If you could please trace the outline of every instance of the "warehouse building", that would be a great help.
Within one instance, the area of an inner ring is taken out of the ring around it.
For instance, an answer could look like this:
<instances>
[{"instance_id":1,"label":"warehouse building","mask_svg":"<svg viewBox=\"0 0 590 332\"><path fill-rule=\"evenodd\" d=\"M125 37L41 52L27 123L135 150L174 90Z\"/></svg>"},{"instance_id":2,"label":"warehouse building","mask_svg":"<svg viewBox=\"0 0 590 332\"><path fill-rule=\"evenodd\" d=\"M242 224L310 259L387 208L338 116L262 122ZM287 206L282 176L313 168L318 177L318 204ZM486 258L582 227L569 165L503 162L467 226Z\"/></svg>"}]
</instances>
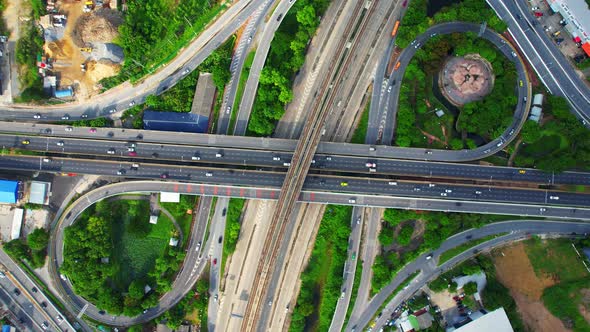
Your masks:
<instances>
[{"instance_id":1,"label":"warehouse building","mask_svg":"<svg viewBox=\"0 0 590 332\"><path fill-rule=\"evenodd\" d=\"M590 56L590 10L585 0L546 0L553 12L558 13L562 16L566 23L565 28L572 37L572 38L576 43L580 43L582 48L587 55Z\"/></svg>"},{"instance_id":2,"label":"warehouse building","mask_svg":"<svg viewBox=\"0 0 590 332\"><path fill-rule=\"evenodd\" d=\"M29 197L28 202L30 203L44 205L48 204L48 193L50 192L50 188L51 184L47 182L32 181L29 188Z\"/></svg>"},{"instance_id":3,"label":"warehouse building","mask_svg":"<svg viewBox=\"0 0 590 332\"><path fill-rule=\"evenodd\" d=\"M168 112L164 112L145 110L143 117L143 121L144 129L149 130L169 131L178 132L182 132L203 133L207 132L208 124L208 117L192 113Z\"/></svg>"},{"instance_id":4,"label":"warehouse building","mask_svg":"<svg viewBox=\"0 0 590 332\"><path fill-rule=\"evenodd\" d=\"M0 180L0 203L11 204L16 204L18 197L18 182L16 181Z\"/></svg>"}]
</instances>

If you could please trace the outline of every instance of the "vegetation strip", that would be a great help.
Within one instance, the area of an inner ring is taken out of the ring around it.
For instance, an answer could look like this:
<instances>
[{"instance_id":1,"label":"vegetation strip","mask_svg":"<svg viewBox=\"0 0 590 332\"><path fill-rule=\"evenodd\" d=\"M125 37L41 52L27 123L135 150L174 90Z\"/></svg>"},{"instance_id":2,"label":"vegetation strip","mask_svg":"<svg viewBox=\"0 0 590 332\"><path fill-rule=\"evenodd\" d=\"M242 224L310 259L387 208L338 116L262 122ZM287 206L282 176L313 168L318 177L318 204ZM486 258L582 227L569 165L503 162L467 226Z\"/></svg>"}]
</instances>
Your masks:
<instances>
[{"instance_id":1,"label":"vegetation strip","mask_svg":"<svg viewBox=\"0 0 590 332\"><path fill-rule=\"evenodd\" d=\"M508 233L502 233L500 234L491 235L478 239L472 240L468 242L454 248L450 249L446 251L441 254L438 263L438 267L444 263L454 257L464 252L473 247L490 240L507 234Z\"/></svg>"}]
</instances>

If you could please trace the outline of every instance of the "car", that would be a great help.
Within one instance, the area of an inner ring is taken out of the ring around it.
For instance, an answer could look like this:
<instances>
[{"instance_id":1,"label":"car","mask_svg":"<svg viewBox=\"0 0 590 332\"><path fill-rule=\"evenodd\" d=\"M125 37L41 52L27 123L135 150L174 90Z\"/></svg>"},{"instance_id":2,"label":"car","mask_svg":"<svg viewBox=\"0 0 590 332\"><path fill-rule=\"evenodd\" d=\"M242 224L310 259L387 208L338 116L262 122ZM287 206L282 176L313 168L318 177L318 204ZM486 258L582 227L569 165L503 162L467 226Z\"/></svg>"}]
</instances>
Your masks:
<instances>
[{"instance_id":1,"label":"car","mask_svg":"<svg viewBox=\"0 0 590 332\"><path fill-rule=\"evenodd\" d=\"M160 177L164 179L168 178L168 174L166 173L162 173Z\"/></svg>"},{"instance_id":2,"label":"car","mask_svg":"<svg viewBox=\"0 0 590 332\"><path fill-rule=\"evenodd\" d=\"M520 173L518 174L525 174L526 172L526 170L522 169L521 168L518 172Z\"/></svg>"},{"instance_id":3,"label":"car","mask_svg":"<svg viewBox=\"0 0 590 332\"><path fill-rule=\"evenodd\" d=\"M325 185L325 180L320 180L319 183L321 185Z\"/></svg>"},{"instance_id":4,"label":"car","mask_svg":"<svg viewBox=\"0 0 590 332\"><path fill-rule=\"evenodd\" d=\"M130 151L129 153L128 151L128 155L133 157L137 156L137 152L135 151Z\"/></svg>"},{"instance_id":5,"label":"car","mask_svg":"<svg viewBox=\"0 0 590 332\"><path fill-rule=\"evenodd\" d=\"M418 187L414 187L413 190L416 191L416 192L422 190Z\"/></svg>"},{"instance_id":6,"label":"car","mask_svg":"<svg viewBox=\"0 0 590 332\"><path fill-rule=\"evenodd\" d=\"M523 85L523 81L521 80L519 80L519 86L522 87Z\"/></svg>"},{"instance_id":7,"label":"car","mask_svg":"<svg viewBox=\"0 0 590 332\"><path fill-rule=\"evenodd\" d=\"M345 291L342 291L341 294L341 299L343 299L345 295Z\"/></svg>"},{"instance_id":8,"label":"car","mask_svg":"<svg viewBox=\"0 0 590 332\"><path fill-rule=\"evenodd\" d=\"M366 167L373 168L377 167L376 166L376 163L368 162L366 163Z\"/></svg>"},{"instance_id":9,"label":"car","mask_svg":"<svg viewBox=\"0 0 590 332\"><path fill-rule=\"evenodd\" d=\"M534 12L534 15L537 17L542 17L544 14L541 12Z\"/></svg>"},{"instance_id":10,"label":"car","mask_svg":"<svg viewBox=\"0 0 590 332\"><path fill-rule=\"evenodd\" d=\"M0 279L4 279L6 276L3 272L0 271Z\"/></svg>"},{"instance_id":11,"label":"car","mask_svg":"<svg viewBox=\"0 0 590 332\"><path fill-rule=\"evenodd\" d=\"M559 200L559 196L549 196L549 199L552 200Z\"/></svg>"},{"instance_id":12,"label":"car","mask_svg":"<svg viewBox=\"0 0 590 332\"><path fill-rule=\"evenodd\" d=\"M224 157L223 156L223 152L219 151L221 152L216 153L215 157L218 158Z\"/></svg>"},{"instance_id":13,"label":"car","mask_svg":"<svg viewBox=\"0 0 590 332\"><path fill-rule=\"evenodd\" d=\"M90 128L89 131L91 133L96 133L97 131L97 129L95 128Z\"/></svg>"},{"instance_id":14,"label":"car","mask_svg":"<svg viewBox=\"0 0 590 332\"><path fill-rule=\"evenodd\" d=\"M159 156L160 155L156 152L155 152L151 154L152 158L158 158Z\"/></svg>"},{"instance_id":15,"label":"car","mask_svg":"<svg viewBox=\"0 0 590 332\"><path fill-rule=\"evenodd\" d=\"M215 294L214 298L214 302L217 302L218 300L218 294ZM216 260L215 261L216 263Z\"/></svg>"},{"instance_id":16,"label":"car","mask_svg":"<svg viewBox=\"0 0 590 332\"><path fill-rule=\"evenodd\" d=\"M67 277L63 274L60 274L60 279L65 280L63 281L67 281ZM66 216L66 218L69 218L69 216Z\"/></svg>"},{"instance_id":17,"label":"car","mask_svg":"<svg viewBox=\"0 0 590 332\"><path fill-rule=\"evenodd\" d=\"M282 159L278 156L274 156L273 159L273 161L279 161Z\"/></svg>"},{"instance_id":18,"label":"car","mask_svg":"<svg viewBox=\"0 0 590 332\"><path fill-rule=\"evenodd\" d=\"M546 210L546 208L540 208L540 210L539 208L540 212L545 212Z\"/></svg>"},{"instance_id":19,"label":"car","mask_svg":"<svg viewBox=\"0 0 590 332\"><path fill-rule=\"evenodd\" d=\"M42 329L45 330L48 328L48 324L47 322L43 322L41 325Z\"/></svg>"},{"instance_id":20,"label":"car","mask_svg":"<svg viewBox=\"0 0 590 332\"><path fill-rule=\"evenodd\" d=\"M131 101L129 104L130 107L134 106L136 103L135 101Z\"/></svg>"},{"instance_id":21,"label":"car","mask_svg":"<svg viewBox=\"0 0 590 332\"><path fill-rule=\"evenodd\" d=\"M314 164L316 163L316 160L314 159L312 159L311 163Z\"/></svg>"},{"instance_id":22,"label":"car","mask_svg":"<svg viewBox=\"0 0 590 332\"><path fill-rule=\"evenodd\" d=\"M356 199L352 198L347 201L351 204L355 204L356 203Z\"/></svg>"},{"instance_id":23,"label":"car","mask_svg":"<svg viewBox=\"0 0 590 332\"><path fill-rule=\"evenodd\" d=\"M268 303L269 306L272 306L273 301L271 299Z\"/></svg>"},{"instance_id":24,"label":"car","mask_svg":"<svg viewBox=\"0 0 590 332\"><path fill-rule=\"evenodd\" d=\"M421 44L420 43L416 43L415 47L414 45L415 49L419 48Z\"/></svg>"},{"instance_id":25,"label":"car","mask_svg":"<svg viewBox=\"0 0 590 332\"><path fill-rule=\"evenodd\" d=\"M63 320L63 317L62 316L58 314L56 317L57 320L60 324Z\"/></svg>"},{"instance_id":26,"label":"car","mask_svg":"<svg viewBox=\"0 0 590 332\"><path fill-rule=\"evenodd\" d=\"M387 90L389 92L391 92L392 88L392 86L389 86Z\"/></svg>"},{"instance_id":27,"label":"car","mask_svg":"<svg viewBox=\"0 0 590 332\"><path fill-rule=\"evenodd\" d=\"M359 216L356 221L356 224L359 225L361 220L361 217Z\"/></svg>"},{"instance_id":28,"label":"car","mask_svg":"<svg viewBox=\"0 0 590 332\"><path fill-rule=\"evenodd\" d=\"M69 120L70 118L71 117L67 114L64 115L60 118L63 120Z\"/></svg>"},{"instance_id":29,"label":"car","mask_svg":"<svg viewBox=\"0 0 590 332\"><path fill-rule=\"evenodd\" d=\"M217 258L214 258L213 261L213 265L216 265L217 263Z\"/></svg>"},{"instance_id":30,"label":"car","mask_svg":"<svg viewBox=\"0 0 590 332\"><path fill-rule=\"evenodd\" d=\"M476 196L477 195L481 195L483 193L480 191L475 191Z\"/></svg>"},{"instance_id":31,"label":"car","mask_svg":"<svg viewBox=\"0 0 590 332\"><path fill-rule=\"evenodd\" d=\"M413 45L418 41L415 40L414 39L411 43L411 45Z\"/></svg>"},{"instance_id":32,"label":"car","mask_svg":"<svg viewBox=\"0 0 590 332\"><path fill-rule=\"evenodd\" d=\"M33 293L37 293L38 291L39 290L35 287L33 287L32 290Z\"/></svg>"},{"instance_id":33,"label":"car","mask_svg":"<svg viewBox=\"0 0 590 332\"><path fill-rule=\"evenodd\" d=\"M124 170L126 169L121 169L117 171L117 175L124 175L126 171Z\"/></svg>"},{"instance_id":34,"label":"car","mask_svg":"<svg viewBox=\"0 0 590 332\"><path fill-rule=\"evenodd\" d=\"M282 18L283 14L279 14L276 20L278 22L280 22L281 18Z\"/></svg>"},{"instance_id":35,"label":"car","mask_svg":"<svg viewBox=\"0 0 590 332\"><path fill-rule=\"evenodd\" d=\"M250 43L252 40L252 36L249 36L247 40L247 43Z\"/></svg>"},{"instance_id":36,"label":"car","mask_svg":"<svg viewBox=\"0 0 590 332\"><path fill-rule=\"evenodd\" d=\"M190 69L186 68L188 69L185 69L182 73L182 75L185 75L189 73L190 71Z\"/></svg>"},{"instance_id":37,"label":"car","mask_svg":"<svg viewBox=\"0 0 590 332\"><path fill-rule=\"evenodd\" d=\"M81 118L88 118L88 114L83 114L82 113Z\"/></svg>"},{"instance_id":38,"label":"car","mask_svg":"<svg viewBox=\"0 0 590 332\"><path fill-rule=\"evenodd\" d=\"M65 128L65 131L68 132L72 132L73 131L73 127L69 126Z\"/></svg>"},{"instance_id":39,"label":"car","mask_svg":"<svg viewBox=\"0 0 590 332\"><path fill-rule=\"evenodd\" d=\"M445 192L448 193L452 193L452 190L450 189L445 189Z\"/></svg>"},{"instance_id":40,"label":"car","mask_svg":"<svg viewBox=\"0 0 590 332\"><path fill-rule=\"evenodd\" d=\"M332 157L331 156L327 156L326 159L328 161L332 161Z\"/></svg>"},{"instance_id":41,"label":"car","mask_svg":"<svg viewBox=\"0 0 590 332\"><path fill-rule=\"evenodd\" d=\"M209 172L207 172L205 173L206 177L212 177L213 175L213 173Z\"/></svg>"},{"instance_id":42,"label":"car","mask_svg":"<svg viewBox=\"0 0 590 332\"><path fill-rule=\"evenodd\" d=\"M218 241L219 244L223 243L222 242L223 236L219 236Z\"/></svg>"},{"instance_id":43,"label":"car","mask_svg":"<svg viewBox=\"0 0 590 332\"><path fill-rule=\"evenodd\" d=\"M101 315L105 315L106 312L103 310L101 310L97 312Z\"/></svg>"},{"instance_id":44,"label":"car","mask_svg":"<svg viewBox=\"0 0 590 332\"><path fill-rule=\"evenodd\" d=\"M502 141L498 142L496 145L497 147L501 147L503 143Z\"/></svg>"},{"instance_id":45,"label":"car","mask_svg":"<svg viewBox=\"0 0 590 332\"><path fill-rule=\"evenodd\" d=\"M447 193L444 193L444 192L440 194L441 196L446 197L447 195Z\"/></svg>"},{"instance_id":46,"label":"car","mask_svg":"<svg viewBox=\"0 0 590 332\"><path fill-rule=\"evenodd\" d=\"M511 129L509 133L509 136L513 135L515 131L514 129Z\"/></svg>"},{"instance_id":47,"label":"car","mask_svg":"<svg viewBox=\"0 0 590 332\"><path fill-rule=\"evenodd\" d=\"M491 149L487 149L482 152L485 154L492 152L491 151Z\"/></svg>"},{"instance_id":48,"label":"car","mask_svg":"<svg viewBox=\"0 0 590 332\"><path fill-rule=\"evenodd\" d=\"M226 216L227 210L227 208L224 208L222 211L222 216Z\"/></svg>"},{"instance_id":49,"label":"car","mask_svg":"<svg viewBox=\"0 0 590 332\"><path fill-rule=\"evenodd\" d=\"M285 162L284 161L283 166L288 167L292 166L291 165L291 163L289 162Z\"/></svg>"},{"instance_id":50,"label":"car","mask_svg":"<svg viewBox=\"0 0 590 332\"><path fill-rule=\"evenodd\" d=\"M113 148L111 148L107 150L107 154L111 154L111 155L115 154L116 150Z\"/></svg>"},{"instance_id":51,"label":"car","mask_svg":"<svg viewBox=\"0 0 590 332\"><path fill-rule=\"evenodd\" d=\"M139 164L137 163L133 163L131 166L132 169L138 169L139 168Z\"/></svg>"},{"instance_id":52,"label":"car","mask_svg":"<svg viewBox=\"0 0 590 332\"><path fill-rule=\"evenodd\" d=\"M513 51L512 50L511 54L514 58L515 57L518 55Z\"/></svg>"},{"instance_id":53,"label":"car","mask_svg":"<svg viewBox=\"0 0 590 332\"><path fill-rule=\"evenodd\" d=\"M47 302L43 301L42 303L41 301L41 305L43 308L47 308L48 306Z\"/></svg>"},{"instance_id":54,"label":"car","mask_svg":"<svg viewBox=\"0 0 590 332\"><path fill-rule=\"evenodd\" d=\"M348 186L348 183L346 182L342 182L339 184L343 187L344 187Z\"/></svg>"},{"instance_id":55,"label":"car","mask_svg":"<svg viewBox=\"0 0 590 332\"><path fill-rule=\"evenodd\" d=\"M196 154L192 156L191 159L194 160L201 160L200 155L199 157L198 153L194 153Z\"/></svg>"},{"instance_id":56,"label":"car","mask_svg":"<svg viewBox=\"0 0 590 332\"><path fill-rule=\"evenodd\" d=\"M431 188L436 186L436 184L432 183L430 183L429 186Z\"/></svg>"},{"instance_id":57,"label":"car","mask_svg":"<svg viewBox=\"0 0 590 332\"><path fill-rule=\"evenodd\" d=\"M20 142L24 145L29 145L30 143L30 141L28 140L23 140Z\"/></svg>"},{"instance_id":58,"label":"car","mask_svg":"<svg viewBox=\"0 0 590 332\"><path fill-rule=\"evenodd\" d=\"M535 10L539 10L540 8L538 6L534 6L530 9L534 11Z\"/></svg>"},{"instance_id":59,"label":"car","mask_svg":"<svg viewBox=\"0 0 590 332\"><path fill-rule=\"evenodd\" d=\"M396 185L399 184L395 181L390 181L389 180L388 185Z\"/></svg>"},{"instance_id":60,"label":"car","mask_svg":"<svg viewBox=\"0 0 590 332\"><path fill-rule=\"evenodd\" d=\"M356 258L356 252L353 252L351 256L351 260L355 260Z\"/></svg>"},{"instance_id":61,"label":"car","mask_svg":"<svg viewBox=\"0 0 590 332\"><path fill-rule=\"evenodd\" d=\"M20 290L16 288L14 288L13 293L17 296L21 294Z\"/></svg>"},{"instance_id":62,"label":"car","mask_svg":"<svg viewBox=\"0 0 590 332\"><path fill-rule=\"evenodd\" d=\"M40 119L41 118L41 114L39 113L36 114L32 117L35 119Z\"/></svg>"},{"instance_id":63,"label":"car","mask_svg":"<svg viewBox=\"0 0 590 332\"><path fill-rule=\"evenodd\" d=\"M376 147L374 146L370 146L369 149L369 151L376 151Z\"/></svg>"},{"instance_id":64,"label":"car","mask_svg":"<svg viewBox=\"0 0 590 332\"><path fill-rule=\"evenodd\" d=\"M430 150L426 150L425 153L429 155L432 155L432 151Z\"/></svg>"},{"instance_id":65,"label":"car","mask_svg":"<svg viewBox=\"0 0 590 332\"><path fill-rule=\"evenodd\" d=\"M135 150L136 152L135 147L128 147L128 152L135 152Z\"/></svg>"},{"instance_id":66,"label":"car","mask_svg":"<svg viewBox=\"0 0 590 332\"><path fill-rule=\"evenodd\" d=\"M64 141L58 141L57 144L57 146L64 146Z\"/></svg>"},{"instance_id":67,"label":"car","mask_svg":"<svg viewBox=\"0 0 590 332\"><path fill-rule=\"evenodd\" d=\"M516 17L518 19L522 19L522 16L519 14L517 14Z\"/></svg>"},{"instance_id":68,"label":"car","mask_svg":"<svg viewBox=\"0 0 590 332\"><path fill-rule=\"evenodd\" d=\"M117 111L116 108L112 108L114 109L111 109L107 112L110 114L112 114L116 112ZM133 101L132 103L130 103L130 106L132 106L135 104ZM131 104L134 104L132 105Z\"/></svg>"},{"instance_id":69,"label":"car","mask_svg":"<svg viewBox=\"0 0 590 332\"><path fill-rule=\"evenodd\" d=\"M231 106L227 106L226 110L226 114L230 114L231 110Z\"/></svg>"}]
</instances>

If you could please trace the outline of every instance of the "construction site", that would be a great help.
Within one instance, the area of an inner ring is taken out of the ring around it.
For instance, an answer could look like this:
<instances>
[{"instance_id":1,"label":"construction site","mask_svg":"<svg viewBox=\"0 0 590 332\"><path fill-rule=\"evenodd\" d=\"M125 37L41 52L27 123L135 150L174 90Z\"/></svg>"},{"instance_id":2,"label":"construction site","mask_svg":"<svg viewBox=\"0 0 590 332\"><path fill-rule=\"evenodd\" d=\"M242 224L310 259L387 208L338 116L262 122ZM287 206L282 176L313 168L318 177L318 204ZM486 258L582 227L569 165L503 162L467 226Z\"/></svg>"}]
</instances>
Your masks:
<instances>
[{"instance_id":1,"label":"construction site","mask_svg":"<svg viewBox=\"0 0 590 332\"><path fill-rule=\"evenodd\" d=\"M53 97L70 100L85 100L101 92L100 79L118 74L124 59L123 50L112 41L118 36L118 28L123 22L122 14L117 10L116 0L107 1L97 0L80 1L72 0L47 0L47 15L41 17L39 23L43 29L44 41L44 54L38 56L37 63L39 73L43 78L43 87L47 94Z\"/></svg>"}]
</instances>

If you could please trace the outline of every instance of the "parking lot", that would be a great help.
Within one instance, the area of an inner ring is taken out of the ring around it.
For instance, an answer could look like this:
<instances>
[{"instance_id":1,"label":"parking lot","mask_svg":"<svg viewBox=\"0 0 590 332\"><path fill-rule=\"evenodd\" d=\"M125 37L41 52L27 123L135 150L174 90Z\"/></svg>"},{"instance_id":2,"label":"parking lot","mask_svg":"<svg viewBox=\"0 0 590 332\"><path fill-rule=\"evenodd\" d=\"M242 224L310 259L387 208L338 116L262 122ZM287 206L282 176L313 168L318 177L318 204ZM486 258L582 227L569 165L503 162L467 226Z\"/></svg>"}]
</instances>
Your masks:
<instances>
[{"instance_id":1,"label":"parking lot","mask_svg":"<svg viewBox=\"0 0 590 332\"><path fill-rule=\"evenodd\" d=\"M561 51L565 55L573 61L576 56L586 56L580 45L574 41L572 37L564 27L565 23L561 14L553 12L545 0L529 0L530 13L537 21L539 25L543 28L545 32Z\"/></svg>"}]
</instances>

